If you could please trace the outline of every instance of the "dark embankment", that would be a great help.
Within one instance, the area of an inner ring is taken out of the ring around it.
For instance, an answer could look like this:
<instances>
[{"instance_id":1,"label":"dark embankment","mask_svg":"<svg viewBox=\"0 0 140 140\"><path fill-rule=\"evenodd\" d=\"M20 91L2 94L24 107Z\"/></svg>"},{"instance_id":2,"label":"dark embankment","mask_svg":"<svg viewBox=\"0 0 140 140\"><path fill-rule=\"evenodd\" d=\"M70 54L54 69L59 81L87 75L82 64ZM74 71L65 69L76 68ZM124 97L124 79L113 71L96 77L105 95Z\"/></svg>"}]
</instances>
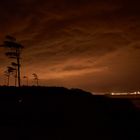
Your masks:
<instances>
[{"instance_id":1,"label":"dark embankment","mask_svg":"<svg viewBox=\"0 0 140 140\"><path fill-rule=\"evenodd\" d=\"M0 139L3 140L15 139L22 140L28 140L26 139L35 140L101 140L124 140L131 139L135 140L139 134L140 122L140 114L138 109L134 107L130 100L122 99L113 99L103 96L94 96L89 93L77 89L69 90L65 88L49 87L23 87L19 88L9 87L0 87Z\"/></svg>"}]
</instances>

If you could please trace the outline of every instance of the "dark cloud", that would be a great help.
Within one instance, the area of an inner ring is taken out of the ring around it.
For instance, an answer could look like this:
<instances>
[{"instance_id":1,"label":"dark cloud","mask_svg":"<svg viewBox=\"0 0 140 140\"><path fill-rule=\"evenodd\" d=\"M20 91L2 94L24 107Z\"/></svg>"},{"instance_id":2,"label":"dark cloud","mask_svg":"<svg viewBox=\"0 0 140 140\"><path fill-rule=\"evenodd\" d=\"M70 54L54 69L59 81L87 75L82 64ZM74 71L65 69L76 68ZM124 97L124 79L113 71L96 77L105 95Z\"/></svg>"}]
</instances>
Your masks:
<instances>
[{"instance_id":1,"label":"dark cloud","mask_svg":"<svg viewBox=\"0 0 140 140\"><path fill-rule=\"evenodd\" d=\"M138 74L140 69L139 63L140 63L139 59L140 51L139 53L140 39L140 10L139 8L140 2L136 0L131 1L129 0L97 0L53 0L55 1L47 0L21 0L23 1L15 0L12 1L8 0L1 0L0 9L0 26L1 32L0 37L1 43L7 33L13 35L26 47L23 51L23 65L22 74L26 74L30 75L35 72L39 74L43 84L54 84L59 85L61 84L70 87L79 87L91 90L105 92L103 91L126 90L138 90L139 88L138 84L140 78ZM1 75L8 62L3 55L4 50L2 48L0 51L2 55L0 56L1 62Z\"/></svg>"}]
</instances>

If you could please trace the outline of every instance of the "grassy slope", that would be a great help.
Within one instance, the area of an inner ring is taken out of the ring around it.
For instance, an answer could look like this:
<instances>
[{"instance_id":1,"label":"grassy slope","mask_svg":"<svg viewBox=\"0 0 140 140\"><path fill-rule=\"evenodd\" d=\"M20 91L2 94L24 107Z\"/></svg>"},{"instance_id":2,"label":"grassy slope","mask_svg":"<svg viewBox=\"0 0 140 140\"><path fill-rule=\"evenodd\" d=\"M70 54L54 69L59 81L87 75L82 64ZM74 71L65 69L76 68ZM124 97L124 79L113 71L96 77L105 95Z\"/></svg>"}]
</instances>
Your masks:
<instances>
[{"instance_id":1,"label":"grassy slope","mask_svg":"<svg viewBox=\"0 0 140 140\"><path fill-rule=\"evenodd\" d=\"M0 139L4 139L2 137L6 139L36 139L40 140L44 139L53 140L75 140L85 139L83 140L93 139L97 140L102 139L109 139L114 140L123 139L127 139L131 137L135 137L137 133L136 124L139 128L139 111L133 106L129 100L125 99L111 99L107 97L103 96L94 96L87 92L81 90L75 89L70 90L65 88L51 87L23 87L19 88L11 87L0 87Z\"/></svg>"}]
</instances>

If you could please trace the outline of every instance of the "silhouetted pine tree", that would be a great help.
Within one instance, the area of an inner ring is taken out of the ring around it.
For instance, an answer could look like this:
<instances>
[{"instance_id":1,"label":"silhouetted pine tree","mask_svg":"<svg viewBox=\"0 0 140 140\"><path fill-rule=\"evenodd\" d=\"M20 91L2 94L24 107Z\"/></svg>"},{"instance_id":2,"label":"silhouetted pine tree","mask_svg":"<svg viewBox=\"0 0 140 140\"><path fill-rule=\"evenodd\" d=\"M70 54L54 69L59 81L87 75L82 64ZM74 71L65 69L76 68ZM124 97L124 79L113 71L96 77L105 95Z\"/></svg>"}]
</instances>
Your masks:
<instances>
[{"instance_id":1,"label":"silhouetted pine tree","mask_svg":"<svg viewBox=\"0 0 140 140\"><path fill-rule=\"evenodd\" d=\"M15 69L16 68L11 67L7 67L7 70L4 72L6 77L7 77L7 86L9 86L10 80L10 75L14 73Z\"/></svg>"},{"instance_id":2,"label":"silhouetted pine tree","mask_svg":"<svg viewBox=\"0 0 140 140\"><path fill-rule=\"evenodd\" d=\"M17 86L17 74L18 64L14 62L13 62L10 64L14 67L15 71L14 75L15 79L15 86Z\"/></svg>"},{"instance_id":3,"label":"silhouetted pine tree","mask_svg":"<svg viewBox=\"0 0 140 140\"><path fill-rule=\"evenodd\" d=\"M39 86L39 79L37 74L35 73L31 74L34 76L34 80L36 81L36 85Z\"/></svg>"},{"instance_id":4,"label":"silhouetted pine tree","mask_svg":"<svg viewBox=\"0 0 140 140\"><path fill-rule=\"evenodd\" d=\"M2 46L9 49L9 50L10 51L6 52L6 56L7 56L12 59L15 59L16 60L16 64L14 61L12 64L14 67L17 67L17 71L18 83L19 88L21 85L20 70L20 65L21 67L20 63L21 55L21 49L24 47L22 45L18 43L14 37L10 36L6 36L5 39L4 44L0 46Z\"/></svg>"}]
</instances>

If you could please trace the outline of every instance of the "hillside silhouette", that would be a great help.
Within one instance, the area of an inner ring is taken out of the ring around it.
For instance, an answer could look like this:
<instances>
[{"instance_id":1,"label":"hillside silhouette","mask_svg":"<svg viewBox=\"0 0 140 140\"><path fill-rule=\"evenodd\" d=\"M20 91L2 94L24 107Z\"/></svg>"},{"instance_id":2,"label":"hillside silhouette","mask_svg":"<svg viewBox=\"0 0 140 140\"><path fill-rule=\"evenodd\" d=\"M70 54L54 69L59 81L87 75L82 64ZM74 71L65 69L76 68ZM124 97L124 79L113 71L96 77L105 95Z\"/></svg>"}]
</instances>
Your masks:
<instances>
[{"instance_id":1,"label":"hillside silhouette","mask_svg":"<svg viewBox=\"0 0 140 140\"><path fill-rule=\"evenodd\" d=\"M61 87L22 87L18 88L14 87L0 87L0 139L5 140L14 139L23 140L27 139L34 140L100 140L98 139L105 140L118 140L135 139L139 135L140 121L140 113L139 109L134 106L130 100L126 99L113 99L106 96L102 96L92 95L91 93L78 89L69 89Z\"/></svg>"}]
</instances>

